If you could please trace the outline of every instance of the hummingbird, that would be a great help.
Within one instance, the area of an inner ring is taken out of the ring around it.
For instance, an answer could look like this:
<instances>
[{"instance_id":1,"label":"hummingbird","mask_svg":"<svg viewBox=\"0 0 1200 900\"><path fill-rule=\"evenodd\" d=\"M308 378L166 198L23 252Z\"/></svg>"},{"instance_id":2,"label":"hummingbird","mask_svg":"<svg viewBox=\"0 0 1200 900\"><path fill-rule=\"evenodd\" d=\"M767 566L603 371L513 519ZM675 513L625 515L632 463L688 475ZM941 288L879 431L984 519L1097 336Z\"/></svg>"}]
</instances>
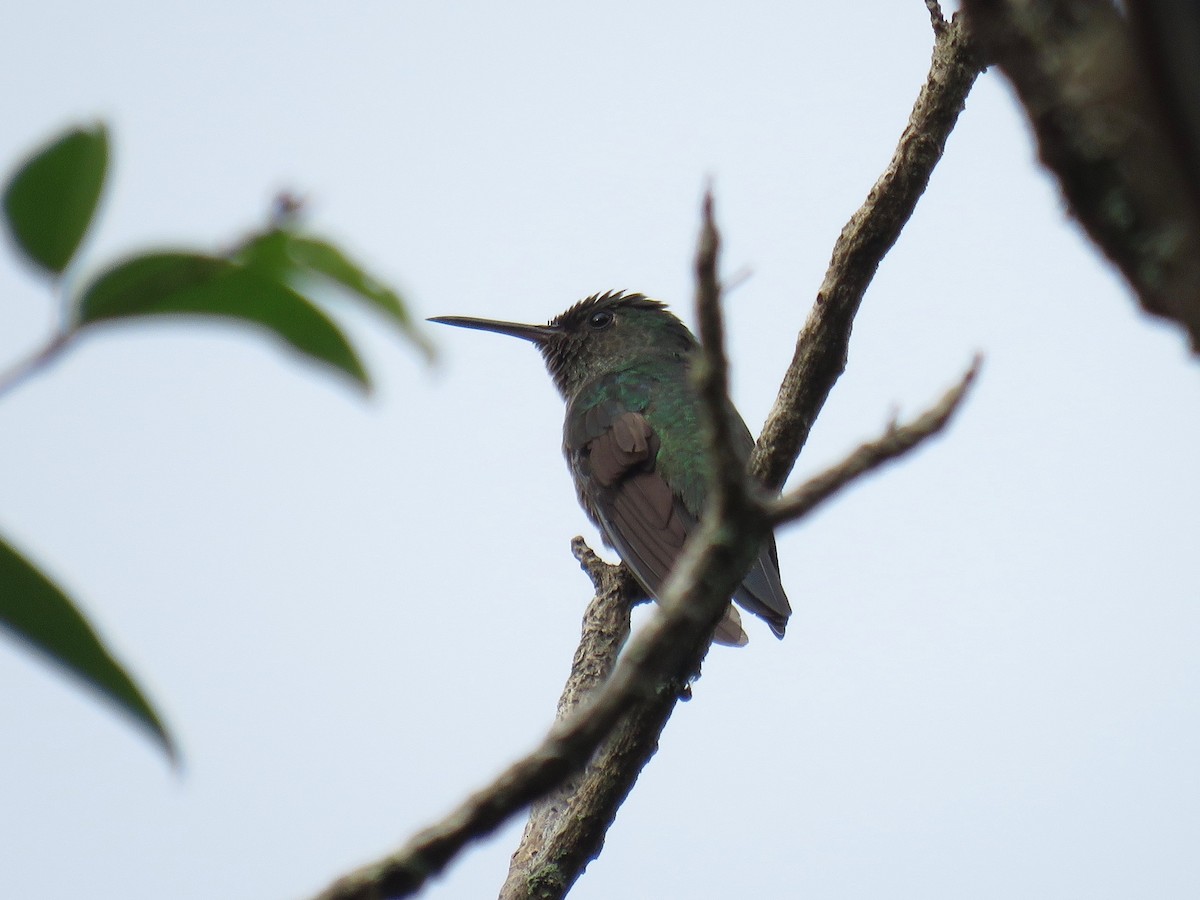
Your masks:
<instances>
[{"instance_id":1,"label":"hummingbird","mask_svg":"<svg viewBox=\"0 0 1200 900\"><path fill-rule=\"evenodd\" d=\"M432 322L504 334L530 341L540 350L553 381L566 404L563 449L583 509L649 596L656 599L704 511L707 488L700 402L689 371L701 347L691 332L663 303L639 293L609 292L588 296L542 326L460 316L433 317ZM778 639L783 637L791 609L780 579L776 544L769 536L732 600L767 622ZM713 636L718 643L742 647L748 640L736 609L731 604ZM738 453L745 464L754 446L752 435L731 403L725 412L733 424Z\"/></svg>"}]
</instances>

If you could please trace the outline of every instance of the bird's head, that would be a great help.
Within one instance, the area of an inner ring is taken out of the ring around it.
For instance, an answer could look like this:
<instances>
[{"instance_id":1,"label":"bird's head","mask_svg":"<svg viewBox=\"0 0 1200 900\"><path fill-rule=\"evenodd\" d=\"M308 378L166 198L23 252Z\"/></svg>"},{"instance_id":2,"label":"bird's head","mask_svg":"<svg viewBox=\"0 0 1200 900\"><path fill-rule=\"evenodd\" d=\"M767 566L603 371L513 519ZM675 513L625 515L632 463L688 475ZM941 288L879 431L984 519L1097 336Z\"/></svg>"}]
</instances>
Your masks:
<instances>
[{"instance_id":1,"label":"bird's head","mask_svg":"<svg viewBox=\"0 0 1200 900\"><path fill-rule=\"evenodd\" d=\"M607 292L586 297L544 325L531 325L495 320L452 316L430 318L433 322L505 334L531 341L541 350L548 369L562 395L568 399L581 387L596 378L648 359L685 360L697 347L696 340L686 326L660 302L635 293Z\"/></svg>"}]
</instances>

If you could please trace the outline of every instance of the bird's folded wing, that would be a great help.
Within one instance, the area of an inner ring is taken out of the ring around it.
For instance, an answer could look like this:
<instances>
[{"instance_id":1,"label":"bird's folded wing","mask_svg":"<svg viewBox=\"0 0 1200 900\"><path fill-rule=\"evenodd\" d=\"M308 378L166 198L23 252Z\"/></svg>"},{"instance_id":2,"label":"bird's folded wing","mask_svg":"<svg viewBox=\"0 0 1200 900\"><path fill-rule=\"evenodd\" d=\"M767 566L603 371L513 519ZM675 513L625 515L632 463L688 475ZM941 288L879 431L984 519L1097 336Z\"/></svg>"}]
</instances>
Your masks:
<instances>
[{"instance_id":1,"label":"bird's folded wing","mask_svg":"<svg viewBox=\"0 0 1200 900\"><path fill-rule=\"evenodd\" d=\"M588 484L591 502L609 540L648 592L656 597L680 554L694 522L663 477L654 469L660 441L647 419L640 412L615 410L612 404L603 404L588 411L592 421L585 416L584 430L591 437L571 459L577 475ZM716 632L721 643L744 644L747 640L732 606Z\"/></svg>"}]
</instances>

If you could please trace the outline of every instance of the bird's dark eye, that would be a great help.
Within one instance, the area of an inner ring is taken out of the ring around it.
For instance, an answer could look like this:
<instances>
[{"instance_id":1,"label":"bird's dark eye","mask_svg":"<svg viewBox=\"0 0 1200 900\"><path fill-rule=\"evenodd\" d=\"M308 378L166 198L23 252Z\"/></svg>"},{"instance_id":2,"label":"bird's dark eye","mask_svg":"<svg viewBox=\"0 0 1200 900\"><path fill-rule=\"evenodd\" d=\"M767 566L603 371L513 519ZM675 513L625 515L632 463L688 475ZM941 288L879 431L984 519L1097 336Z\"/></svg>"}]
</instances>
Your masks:
<instances>
[{"instance_id":1,"label":"bird's dark eye","mask_svg":"<svg viewBox=\"0 0 1200 900\"><path fill-rule=\"evenodd\" d=\"M601 310L592 314L589 318L587 324L591 330L602 330L610 326L614 320L614 315L611 311L605 310Z\"/></svg>"}]
</instances>

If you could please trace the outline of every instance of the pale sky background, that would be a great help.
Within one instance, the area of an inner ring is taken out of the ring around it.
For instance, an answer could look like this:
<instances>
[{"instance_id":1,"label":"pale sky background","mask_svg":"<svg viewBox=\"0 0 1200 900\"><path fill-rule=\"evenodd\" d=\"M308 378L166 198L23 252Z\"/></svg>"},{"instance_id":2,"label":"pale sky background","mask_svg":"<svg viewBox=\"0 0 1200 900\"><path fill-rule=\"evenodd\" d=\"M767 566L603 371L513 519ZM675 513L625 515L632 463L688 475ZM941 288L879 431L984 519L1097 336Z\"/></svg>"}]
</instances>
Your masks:
<instances>
[{"instance_id":1,"label":"pale sky background","mask_svg":"<svg viewBox=\"0 0 1200 900\"><path fill-rule=\"evenodd\" d=\"M782 570L796 613L782 644L755 620L746 650L715 649L691 703L683 705L573 898L1179 898L1200 896L1200 600L1197 537L1200 377L1178 332L1142 317L1120 281L1068 221L1006 86L994 72L980 79L915 217L875 278L855 327L849 361L792 482L876 434L892 413L922 410L982 351L988 359L977 389L947 435L778 537ZM51 370L0 401L0 530L73 592L158 703L183 746L181 777L135 729L7 638L0 642L0 897L301 899L433 821L533 744L549 725L591 590L567 546L586 526L559 451L562 408L534 350L512 339L429 326L443 363L432 371L372 316L337 305L379 385L369 401L245 328L162 322L97 332ZM691 265L702 185L714 178L727 272L754 271L727 303L736 403L757 433L841 228L888 161L927 69L932 37L923 3L363 3L29 3L10 8L0 38L3 167L69 124L104 119L115 134L114 175L81 270L165 244L216 251L259 224L275 191L286 186L310 197L310 222L405 291L418 315L463 314L543 321L590 292L625 287L666 300L691 322ZM33 350L52 328L55 300L9 253L0 266L0 360ZM428 887L427 898L494 897L523 822L519 820Z\"/></svg>"}]
</instances>

